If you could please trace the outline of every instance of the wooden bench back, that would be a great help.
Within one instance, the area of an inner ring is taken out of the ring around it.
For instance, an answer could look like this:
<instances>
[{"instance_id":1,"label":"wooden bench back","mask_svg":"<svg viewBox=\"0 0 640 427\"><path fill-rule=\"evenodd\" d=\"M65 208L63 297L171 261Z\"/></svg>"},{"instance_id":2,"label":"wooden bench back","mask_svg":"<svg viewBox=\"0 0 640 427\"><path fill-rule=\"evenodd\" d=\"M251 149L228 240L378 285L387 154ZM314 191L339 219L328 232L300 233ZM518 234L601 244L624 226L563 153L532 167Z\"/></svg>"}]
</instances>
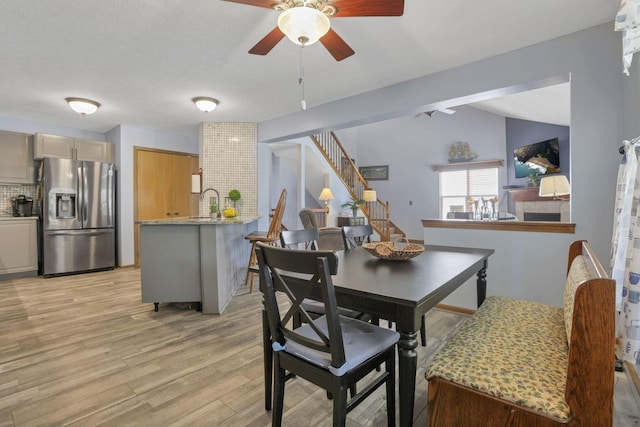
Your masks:
<instances>
[{"instance_id":1,"label":"wooden bench back","mask_svg":"<svg viewBox=\"0 0 640 427\"><path fill-rule=\"evenodd\" d=\"M593 426L613 426L614 367L615 363L615 281L610 279L586 241L574 241L570 247L567 271L568 273L573 260L578 254L583 256L591 278L580 284L575 294L571 336L569 340L569 354L565 398L575 418L570 425Z\"/></svg>"}]
</instances>

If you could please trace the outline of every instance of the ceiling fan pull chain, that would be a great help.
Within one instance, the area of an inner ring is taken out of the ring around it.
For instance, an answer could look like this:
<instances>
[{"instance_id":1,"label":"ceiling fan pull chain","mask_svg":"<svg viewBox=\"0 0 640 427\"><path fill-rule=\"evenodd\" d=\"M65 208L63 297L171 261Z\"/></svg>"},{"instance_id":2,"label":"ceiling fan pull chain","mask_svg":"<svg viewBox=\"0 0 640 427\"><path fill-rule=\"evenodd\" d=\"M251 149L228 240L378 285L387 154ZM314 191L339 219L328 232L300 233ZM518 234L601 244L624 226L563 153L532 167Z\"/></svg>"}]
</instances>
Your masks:
<instances>
[{"instance_id":1,"label":"ceiling fan pull chain","mask_svg":"<svg viewBox=\"0 0 640 427\"><path fill-rule=\"evenodd\" d=\"M302 110L306 110L305 92L304 89L304 75L303 58L303 54L304 44L302 44L300 48L300 75L298 80L299 84L301 87L301 93L302 97L301 102L301 108Z\"/></svg>"}]
</instances>

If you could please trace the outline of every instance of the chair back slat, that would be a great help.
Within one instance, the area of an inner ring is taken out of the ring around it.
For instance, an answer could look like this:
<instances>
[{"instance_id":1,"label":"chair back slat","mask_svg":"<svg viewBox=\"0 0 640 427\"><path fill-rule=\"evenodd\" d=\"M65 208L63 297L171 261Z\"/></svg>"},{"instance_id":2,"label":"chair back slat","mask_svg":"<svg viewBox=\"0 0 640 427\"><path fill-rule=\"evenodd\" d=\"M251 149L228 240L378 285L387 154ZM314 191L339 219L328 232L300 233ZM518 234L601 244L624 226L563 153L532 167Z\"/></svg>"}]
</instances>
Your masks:
<instances>
[{"instance_id":1,"label":"chair back slat","mask_svg":"<svg viewBox=\"0 0 640 427\"><path fill-rule=\"evenodd\" d=\"M273 340L283 346L290 340L310 348L331 354L332 366L339 367L345 363L344 345L341 330L335 293L331 277L337 273L337 255L332 251L301 250L281 248L258 243L256 249L260 273L260 288L264 295L266 311ZM315 320L301 306L301 302L313 294L316 298L320 295L325 307L325 313L327 324L327 331L323 332L317 325ZM317 335L317 340L296 333L290 321L296 313L300 314ZM278 304L277 293L285 294L290 304L288 311L283 315Z\"/></svg>"},{"instance_id":2,"label":"chair back slat","mask_svg":"<svg viewBox=\"0 0 640 427\"><path fill-rule=\"evenodd\" d=\"M346 226L342 227L343 236L344 244L345 249L348 250L361 245L365 242L370 242L373 231L371 224L366 225L352 226Z\"/></svg>"},{"instance_id":3,"label":"chair back slat","mask_svg":"<svg viewBox=\"0 0 640 427\"><path fill-rule=\"evenodd\" d=\"M282 230L280 234L281 246L291 249L295 249L299 248L299 245L304 244L304 249L309 249L313 250L317 249L317 242L319 238L318 230L314 227L309 229L297 230Z\"/></svg>"},{"instance_id":4,"label":"chair back slat","mask_svg":"<svg viewBox=\"0 0 640 427\"><path fill-rule=\"evenodd\" d=\"M281 193L272 217L269 228L267 232L267 238L275 240L279 239L279 236L282 229L282 220L284 212L286 206L287 190L283 189Z\"/></svg>"}]
</instances>

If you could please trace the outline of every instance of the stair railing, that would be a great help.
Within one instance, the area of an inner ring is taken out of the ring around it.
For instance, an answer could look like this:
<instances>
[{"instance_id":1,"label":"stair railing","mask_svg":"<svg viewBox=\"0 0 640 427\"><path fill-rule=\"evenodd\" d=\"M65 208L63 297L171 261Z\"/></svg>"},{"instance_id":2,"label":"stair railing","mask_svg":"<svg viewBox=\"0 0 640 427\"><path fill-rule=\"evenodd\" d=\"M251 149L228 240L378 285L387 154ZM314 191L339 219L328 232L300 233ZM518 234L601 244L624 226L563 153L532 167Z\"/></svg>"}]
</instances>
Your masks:
<instances>
[{"instance_id":1,"label":"stair railing","mask_svg":"<svg viewBox=\"0 0 640 427\"><path fill-rule=\"evenodd\" d=\"M362 176L352 160L336 136L334 132L330 131L311 136L311 139L340 178L355 200L363 199L364 191L371 188L368 183ZM360 208L374 229L380 236L381 240L389 241L390 237L389 204L378 199L374 202L368 202Z\"/></svg>"}]
</instances>

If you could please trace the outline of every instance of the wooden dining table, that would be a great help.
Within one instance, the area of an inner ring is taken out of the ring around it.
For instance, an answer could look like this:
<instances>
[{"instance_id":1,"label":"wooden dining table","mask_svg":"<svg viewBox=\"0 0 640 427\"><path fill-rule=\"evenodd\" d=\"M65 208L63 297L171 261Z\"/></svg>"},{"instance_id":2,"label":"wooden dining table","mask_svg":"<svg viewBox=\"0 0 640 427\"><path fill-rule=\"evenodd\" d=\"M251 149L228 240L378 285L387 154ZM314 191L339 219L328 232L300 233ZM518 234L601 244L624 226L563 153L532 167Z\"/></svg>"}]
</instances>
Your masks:
<instances>
[{"instance_id":1,"label":"wooden dining table","mask_svg":"<svg viewBox=\"0 0 640 427\"><path fill-rule=\"evenodd\" d=\"M398 346L399 417L401 426L411 426L414 408L417 361L417 335L421 325L423 315L473 276L477 276L477 306L482 303L486 295L486 273L489 256L495 253L493 249L470 248L426 245L423 253L413 259L400 261L385 260L374 257L363 248L359 247L346 251L338 251L338 273L332 277L338 305L342 307L357 310L385 320L394 322L400 335ZM267 409L271 409L271 346L267 320L263 314L265 358L265 398ZM320 294L310 296L320 299Z\"/></svg>"}]
</instances>

